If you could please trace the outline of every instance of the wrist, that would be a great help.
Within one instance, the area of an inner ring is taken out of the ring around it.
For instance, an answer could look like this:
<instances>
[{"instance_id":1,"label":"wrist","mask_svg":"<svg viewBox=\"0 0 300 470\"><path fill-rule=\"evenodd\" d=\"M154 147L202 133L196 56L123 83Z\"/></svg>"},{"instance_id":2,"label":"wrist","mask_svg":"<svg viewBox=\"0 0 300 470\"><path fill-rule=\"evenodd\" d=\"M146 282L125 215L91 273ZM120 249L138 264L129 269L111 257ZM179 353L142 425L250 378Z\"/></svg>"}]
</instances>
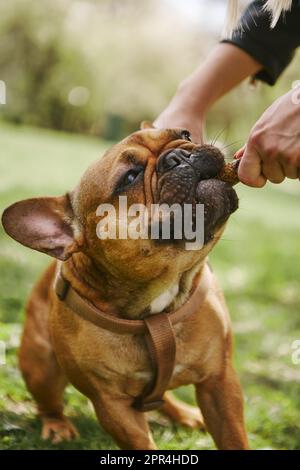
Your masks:
<instances>
[{"instance_id":1,"label":"wrist","mask_svg":"<svg viewBox=\"0 0 300 470\"><path fill-rule=\"evenodd\" d=\"M209 108L209 104L202 93L201 86L198 82L194 80L192 76L183 80L178 87L177 91L172 101L175 106L186 114L192 116L192 117L197 116L198 119L204 119L207 112Z\"/></svg>"}]
</instances>

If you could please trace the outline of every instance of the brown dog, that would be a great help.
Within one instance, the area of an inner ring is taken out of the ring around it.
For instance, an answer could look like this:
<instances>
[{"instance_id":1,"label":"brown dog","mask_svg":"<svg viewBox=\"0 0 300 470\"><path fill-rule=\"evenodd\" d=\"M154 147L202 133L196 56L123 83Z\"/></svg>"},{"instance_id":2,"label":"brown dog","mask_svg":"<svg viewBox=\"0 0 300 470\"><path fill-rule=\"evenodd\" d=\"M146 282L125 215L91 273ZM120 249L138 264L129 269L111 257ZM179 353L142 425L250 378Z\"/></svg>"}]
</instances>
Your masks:
<instances>
[{"instance_id":1,"label":"brown dog","mask_svg":"<svg viewBox=\"0 0 300 470\"><path fill-rule=\"evenodd\" d=\"M27 314L20 354L20 366L28 388L36 401L43 424L42 438L51 438L55 442L76 436L77 432L63 414L63 393L68 380L92 401L100 424L123 449L156 449L144 414L132 407L133 399L140 395L153 373L144 336L128 334L120 335L99 327L78 315L55 295L53 284L56 270L61 267L64 276L76 292L100 310L116 318L138 319L162 312L175 310L186 302L195 284L206 282L209 287L205 299L189 317L174 326L177 346L175 366L168 390L187 384L194 384L198 403L203 415L205 424L219 449L245 449L248 445L244 426L242 392L232 364L232 337L229 317L222 293L207 264L207 255L221 236L226 220L237 207L237 197L231 186L215 178L224 165L223 157L215 147L197 146L189 141L188 131L143 128L110 149L86 171L75 190L62 197L30 199L12 205L4 212L2 222L8 234L26 246L43 252L60 260L52 263L34 288L27 305ZM205 244L201 250L187 250L177 241L162 242L149 239L98 239L96 228L99 218L95 213L99 204L108 202L117 207L119 194L128 196L128 204L143 203L148 207L152 202L181 203L200 201L205 204ZM162 411L178 422L193 427L202 425L200 412L176 400L166 392Z\"/></svg>"}]
</instances>

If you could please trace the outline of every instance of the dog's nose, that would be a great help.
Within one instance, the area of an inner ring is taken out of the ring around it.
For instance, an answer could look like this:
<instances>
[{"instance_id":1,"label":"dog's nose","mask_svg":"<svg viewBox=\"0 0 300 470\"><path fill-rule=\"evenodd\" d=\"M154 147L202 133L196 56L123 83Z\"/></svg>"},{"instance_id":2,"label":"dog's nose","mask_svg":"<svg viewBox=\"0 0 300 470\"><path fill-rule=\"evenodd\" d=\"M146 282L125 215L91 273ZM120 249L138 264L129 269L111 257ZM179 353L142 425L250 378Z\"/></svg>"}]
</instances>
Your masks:
<instances>
[{"instance_id":1,"label":"dog's nose","mask_svg":"<svg viewBox=\"0 0 300 470\"><path fill-rule=\"evenodd\" d=\"M181 149L177 149L169 151L168 151L162 154L159 158L157 162L157 170L159 173L163 173L171 170L183 163L184 159L183 157L185 156L189 156L189 153Z\"/></svg>"},{"instance_id":2,"label":"dog's nose","mask_svg":"<svg viewBox=\"0 0 300 470\"><path fill-rule=\"evenodd\" d=\"M193 168L197 175L202 179L206 179L215 178L219 174L223 167L225 163L225 161L222 153L216 147L206 145L194 149L190 157L190 161Z\"/></svg>"}]
</instances>

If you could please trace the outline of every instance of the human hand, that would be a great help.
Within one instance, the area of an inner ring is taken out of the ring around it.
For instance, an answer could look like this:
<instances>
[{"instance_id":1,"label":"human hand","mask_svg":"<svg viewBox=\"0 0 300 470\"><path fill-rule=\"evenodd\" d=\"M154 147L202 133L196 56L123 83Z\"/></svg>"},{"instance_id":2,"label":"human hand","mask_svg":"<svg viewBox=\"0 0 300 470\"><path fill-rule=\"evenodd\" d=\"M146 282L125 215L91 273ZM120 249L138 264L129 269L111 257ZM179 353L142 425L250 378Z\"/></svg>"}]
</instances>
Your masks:
<instances>
[{"instance_id":1,"label":"human hand","mask_svg":"<svg viewBox=\"0 0 300 470\"><path fill-rule=\"evenodd\" d=\"M203 121L200 116L195 115L188 113L185 109L181 110L177 109L170 104L158 117L154 122L153 125L158 128L178 128L187 129L191 133L191 137L192 141L199 144L203 143L203 131L204 125Z\"/></svg>"},{"instance_id":2,"label":"human hand","mask_svg":"<svg viewBox=\"0 0 300 470\"><path fill-rule=\"evenodd\" d=\"M199 144L203 143L204 137L204 117L198 112L185 105L185 101L183 97L176 95L167 107L158 117L154 122L153 125L158 128L178 128L187 129L191 134L192 141Z\"/></svg>"},{"instance_id":3,"label":"human hand","mask_svg":"<svg viewBox=\"0 0 300 470\"><path fill-rule=\"evenodd\" d=\"M300 88L297 95L297 89L286 94L274 102L265 112L257 122L252 130L245 146L236 153L235 158L241 159L238 172L240 181L249 186L258 187L263 187L267 180L277 184L282 182L286 178L297 179L300 175L300 98L299 100Z\"/></svg>"}]
</instances>

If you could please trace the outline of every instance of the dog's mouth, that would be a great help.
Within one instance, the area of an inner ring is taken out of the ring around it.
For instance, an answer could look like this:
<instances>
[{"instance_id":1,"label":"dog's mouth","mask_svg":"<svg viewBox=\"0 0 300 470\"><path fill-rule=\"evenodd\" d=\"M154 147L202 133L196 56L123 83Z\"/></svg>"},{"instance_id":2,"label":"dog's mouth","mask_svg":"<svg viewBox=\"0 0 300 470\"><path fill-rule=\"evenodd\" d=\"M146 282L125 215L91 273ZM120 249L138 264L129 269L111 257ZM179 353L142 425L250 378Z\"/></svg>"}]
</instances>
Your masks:
<instances>
[{"instance_id":1,"label":"dog's mouth","mask_svg":"<svg viewBox=\"0 0 300 470\"><path fill-rule=\"evenodd\" d=\"M191 222L191 232L195 233L199 225L204 229L203 240L206 244L213 238L215 233L238 208L238 199L236 193L231 184L218 178L225 165L224 155L215 147L204 145L195 147L192 151L178 148L165 151L158 158L156 170L157 175L156 202L160 206L166 207L181 208L183 212L187 209L192 211ZM178 221L171 210L170 216L171 226L169 241L174 242L186 241L184 226L181 231L182 237L178 236L178 229L175 225ZM162 224L163 216L152 222L158 225ZM197 210L198 205L203 204L204 213ZM197 217L202 217L203 223L198 225ZM163 235L158 240L163 241ZM183 217L182 223L186 222Z\"/></svg>"}]
</instances>

